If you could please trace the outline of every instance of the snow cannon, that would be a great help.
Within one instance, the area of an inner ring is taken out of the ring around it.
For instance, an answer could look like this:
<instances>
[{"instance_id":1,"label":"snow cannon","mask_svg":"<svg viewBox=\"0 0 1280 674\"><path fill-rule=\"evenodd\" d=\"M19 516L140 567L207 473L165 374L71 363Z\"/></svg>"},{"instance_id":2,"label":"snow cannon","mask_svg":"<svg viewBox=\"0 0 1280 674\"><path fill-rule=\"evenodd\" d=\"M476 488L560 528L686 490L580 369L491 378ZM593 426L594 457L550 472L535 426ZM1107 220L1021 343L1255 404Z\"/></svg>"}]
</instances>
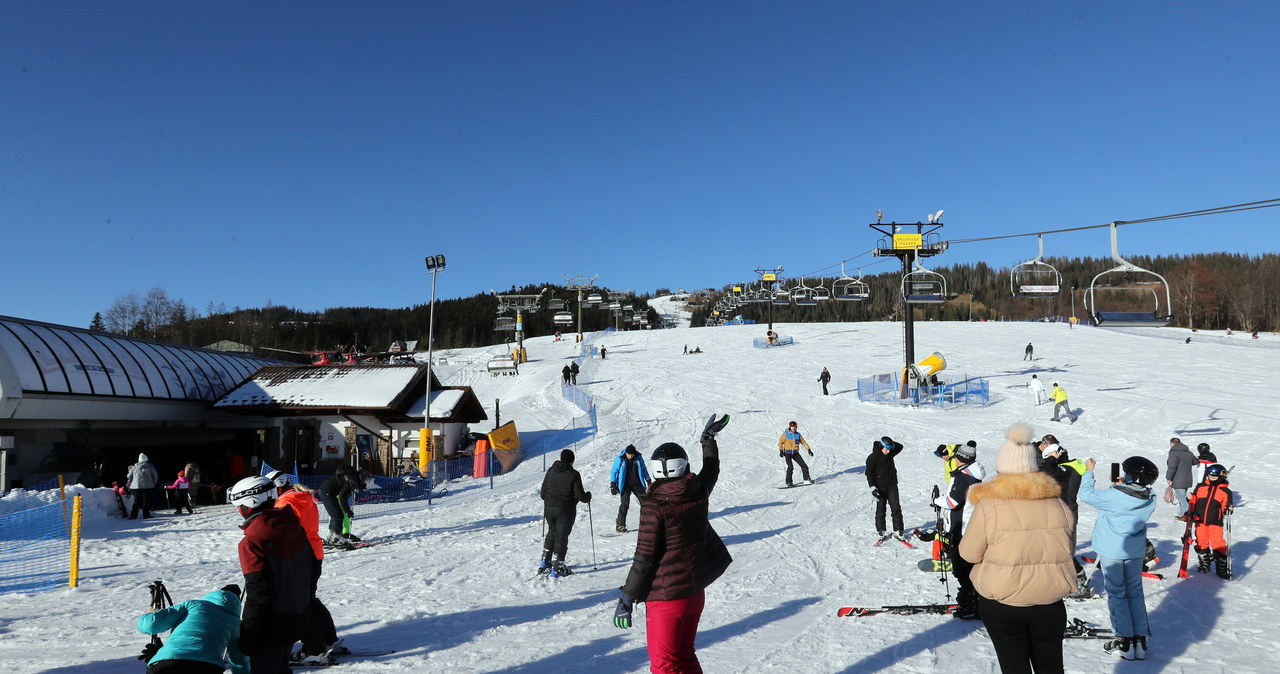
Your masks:
<instances>
[{"instance_id":1,"label":"snow cannon","mask_svg":"<svg viewBox=\"0 0 1280 674\"><path fill-rule=\"evenodd\" d=\"M944 357L938 352L933 352L932 354L912 366L913 374L917 380L926 382L946 368L946 362Z\"/></svg>"}]
</instances>

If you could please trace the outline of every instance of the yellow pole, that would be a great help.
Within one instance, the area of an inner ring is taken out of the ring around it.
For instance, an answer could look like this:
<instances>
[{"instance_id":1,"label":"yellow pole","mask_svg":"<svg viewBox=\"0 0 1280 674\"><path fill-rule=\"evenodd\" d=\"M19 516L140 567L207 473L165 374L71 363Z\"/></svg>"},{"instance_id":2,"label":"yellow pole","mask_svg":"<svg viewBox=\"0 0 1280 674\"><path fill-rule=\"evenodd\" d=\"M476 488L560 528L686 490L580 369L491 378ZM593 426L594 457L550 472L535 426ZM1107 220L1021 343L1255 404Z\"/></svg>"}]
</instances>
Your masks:
<instances>
[{"instance_id":1,"label":"yellow pole","mask_svg":"<svg viewBox=\"0 0 1280 674\"><path fill-rule=\"evenodd\" d=\"M82 495L77 495L74 499L73 514L70 535L70 573L69 584L71 588L76 588L78 584L79 558L81 535L82 509Z\"/></svg>"}]
</instances>

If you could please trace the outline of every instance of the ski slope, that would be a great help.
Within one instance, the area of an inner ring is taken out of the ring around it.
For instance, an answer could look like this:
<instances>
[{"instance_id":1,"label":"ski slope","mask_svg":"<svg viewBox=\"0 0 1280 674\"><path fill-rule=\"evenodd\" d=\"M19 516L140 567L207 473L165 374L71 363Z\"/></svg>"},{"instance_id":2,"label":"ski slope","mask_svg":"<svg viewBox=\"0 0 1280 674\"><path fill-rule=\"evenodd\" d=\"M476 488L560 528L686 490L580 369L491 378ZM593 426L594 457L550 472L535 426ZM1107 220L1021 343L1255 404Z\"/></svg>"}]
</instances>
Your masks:
<instances>
[{"instance_id":1,"label":"ski slope","mask_svg":"<svg viewBox=\"0 0 1280 674\"><path fill-rule=\"evenodd\" d=\"M733 421L720 437L724 473L711 502L713 522L736 561L709 591L697 645L707 672L998 672L994 651L976 624L938 616L834 617L841 605L941 602L947 590L936 576L916 570L928 547L873 546L872 500L862 471L872 440L888 434L907 447L897 460L907 529L933 522L927 495L943 474L934 446L974 439L988 469L1010 423L1028 421L1037 434L1054 432L1073 456L1107 463L1141 453L1163 469L1170 436L1211 444L1223 464L1237 466L1231 481L1240 498L1232 534L1236 579L1227 583L1209 574L1174 580L1182 527L1171 505L1160 503L1149 529L1167 579L1144 584L1153 631L1150 660L1124 663L1101 652L1102 641L1068 641L1064 647L1069 672L1280 672L1273 631L1280 593L1267 525L1280 514L1271 490L1280 449L1273 439L1280 417L1273 390L1275 350L1147 338L1056 323L916 323L917 355L942 352L952 373L990 378L993 402L985 408L944 410L863 404L855 397L856 378L901 367L901 323L777 324L797 344L768 350L752 348L765 325L609 333L596 338L609 357L585 361L578 383L598 402L598 432L576 447L578 468L596 500L580 509L567 560L578 573L560 581L533 578L541 541L541 457L530 457L493 489L468 490L412 513L357 519L355 533L387 543L327 557L319 592L353 651L397 650L390 656L343 664L342 672L647 672L642 607L637 609L638 628L622 631L612 625L613 604L633 554L634 536L600 537L612 528L617 502L607 493L607 471L618 452L630 442L646 453L664 441L680 442L700 466L697 436L709 414L729 413ZM195 515L129 522L108 515L108 503L87 516L80 588L5 597L0 602L0 658L12 672L138 672L143 637L132 625L149 601L145 585L160 577L178 602L240 579L236 553L239 519L229 506L205 506ZM512 420L529 436L566 427L579 411L560 397L559 370L576 352L574 343L540 337L525 340L531 360L515 378L483 375L487 355L506 347L441 351L437 371L446 383L471 385L488 409L500 398L503 421ZM816 451L809 461L818 486L780 491L784 470L775 442L791 419ZM1032 372L1067 389L1078 423L1051 423L1051 405L1033 406L1026 385ZM1109 626L1105 599L1068 603L1069 616ZM1095 510L1081 503L1080 553L1089 550ZM816 378L824 365L832 372L831 395L824 398ZM1021 361L1027 341L1035 344L1035 361Z\"/></svg>"}]
</instances>

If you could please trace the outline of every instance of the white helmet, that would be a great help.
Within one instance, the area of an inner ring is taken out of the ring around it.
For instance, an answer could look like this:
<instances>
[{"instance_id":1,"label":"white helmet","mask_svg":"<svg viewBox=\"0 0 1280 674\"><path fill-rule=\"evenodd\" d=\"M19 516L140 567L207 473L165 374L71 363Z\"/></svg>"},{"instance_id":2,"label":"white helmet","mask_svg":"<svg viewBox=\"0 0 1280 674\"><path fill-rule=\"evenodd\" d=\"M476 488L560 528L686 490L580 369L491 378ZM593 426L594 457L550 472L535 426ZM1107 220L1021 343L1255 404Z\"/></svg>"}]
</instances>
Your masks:
<instances>
[{"instance_id":1,"label":"white helmet","mask_svg":"<svg viewBox=\"0 0 1280 674\"><path fill-rule=\"evenodd\" d=\"M274 470L264 476L271 481L277 488L283 490L290 486L291 482L291 476L287 473L278 470Z\"/></svg>"},{"instance_id":2,"label":"white helmet","mask_svg":"<svg viewBox=\"0 0 1280 674\"><path fill-rule=\"evenodd\" d=\"M678 444L669 442L661 445L653 452L650 458L650 471L655 479L668 479L681 477L688 472L688 456L684 449Z\"/></svg>"},{"instance_id":3,"label":"white helmet","mask_svg":"<svg viewBox=\"0 0 1280 674\"><path fill-rule=\"evenodd\" d=\"M228 495L228 499L233 505L251 510L256 509L275 500L276 492L276 484L266 476L251 476L238 481L232 488Z\"/></svg>"}]
</instances>

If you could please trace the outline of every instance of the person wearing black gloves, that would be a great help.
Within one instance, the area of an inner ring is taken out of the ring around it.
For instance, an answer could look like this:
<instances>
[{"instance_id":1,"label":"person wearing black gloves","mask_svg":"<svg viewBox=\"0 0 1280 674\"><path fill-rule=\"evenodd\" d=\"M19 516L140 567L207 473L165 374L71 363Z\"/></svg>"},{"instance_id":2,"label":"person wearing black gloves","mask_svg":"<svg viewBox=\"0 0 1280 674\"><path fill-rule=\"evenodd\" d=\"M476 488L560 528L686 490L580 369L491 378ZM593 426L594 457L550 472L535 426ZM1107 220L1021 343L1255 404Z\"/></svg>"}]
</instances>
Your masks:
<instances>
[{"instance_id":1,"label":"person wearing black gloves","mask_svg":"<svg viewBox=\"0 0 1280 674\"><path fill-rule=\"evenodd\" d=\"M872 450L866 461L865 473L873 496L877 500L875 518L877 530L881 542L891 537L905 542L903 519L899 502L898 483L895 458L903 449L903 445L895 442L888 436L884 436L880 440L874 441ZM892 533L886 528L886 505L892 510Z\"/></svg>"},{"instance_id":2,"label":"person wearing black gloves","mask_svg":"<svg viewBox=\"0 0 1280 674\"><path fill-rule=\"evenodd\" d=\"M584 491L580 475L573 467L575 456L572 450L565 449L545 474L539 496L544 502L544 517L548 526L543 545L543 554L539 569L540 574L549 572L553 577L568 576L572 572L564 563L568 540L576 518L576 506L577 502L590 503L592 492Z\"/></svg>"},{"instance_id":3,"label":"person wearing black gloves","mask_svg":"<svg viewBox=\"0 0 1280 674\"><path fill-rule=\"evenodd\" d=\"M615 530L620 533L627 532L626 521L632 494L638 500L642 500L650 482L650 476L644 461L634 445L628 445L613 462L610 478L610 493L615 496L621 495L621 501L616 519Z\"/></svg>"},{"instance_id":4,"label":"person wearing black gloves","mask_svg":"<svg viewBox=\"0 0 1280 674\"><path fill-rule=\"evenodd\" d=\"M803 481L812 485L809 469L801 454L801 448L808 451L809 456L813 456L813 451L801 434L797 431L797 422L791 420L787 430L782 433L778 441L779 456L785 460L787 468L786 473L786 486L793 486L793 461L801 466Z\"/></svg>"},{"instance_id":5,"label":"person wearing black gloves","mask_svg":"<svg viewBox=\"0 0 1280 674\"><path fill-rule=\"evenodd\" d=\"M349 531L349 524L344 523L349 519L353 519L354 515L350 499L363 485L355 469L345 464L338 467L333 475L322 484L317 493L329 517L328 526L330 533L324 544L340 548L350 548L352 542L359 539L344 531Z\"/></svg>"},{"instance_id":6,"label":"person wearing black gloves","mask_svg":"<svg viewBox=\"0 0 1280 674\"><path fill-rule=\"evenodd\" d=\"M633 562L614 610L614 624L620 628L631 628L634 602L646 602L647 648L652 672L702 672L695 650L695 640L705 601L705 589L723 574L733 560L729 551L708 521L709 497L718 480L720 465L716 435L729 423L727 415L718 420L713 414L701 435L702 469L698 474L690 472L687 452L679 445L671 442L660 445L650 456L650 467L653 477L648 496L641 504L641 520Z\"/></svg>"}]
</instances>

